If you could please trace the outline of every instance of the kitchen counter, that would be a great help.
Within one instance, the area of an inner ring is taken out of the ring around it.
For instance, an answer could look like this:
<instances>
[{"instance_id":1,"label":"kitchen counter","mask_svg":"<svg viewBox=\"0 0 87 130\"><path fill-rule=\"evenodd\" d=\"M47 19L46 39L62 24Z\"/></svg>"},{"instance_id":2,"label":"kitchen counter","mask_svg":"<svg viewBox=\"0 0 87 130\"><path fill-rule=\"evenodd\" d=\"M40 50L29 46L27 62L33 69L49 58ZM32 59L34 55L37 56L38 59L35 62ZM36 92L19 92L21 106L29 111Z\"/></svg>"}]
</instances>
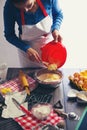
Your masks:
<instances>
[{"instance_id":1,"label":"kitchen counter","mask_svg":"<svg viewBox=\"0 0 87 130\"><path fill-rule=\"evenodd\" d=\"M66 113L73 112L74 112L80 116L81 116L83 112L86 105L80 105L74 100L75 101L69 100L68 99L67 94L70 88L71 88L71 84L70 86L68 76L73 75L74 72L80 72L80 71L85 69L73 68L72 69L70 68L71 69L65 68L67 69L63 68L65 69L59 69L62 71L63 75L63 79L60 85L59 84L59 88L58 86L53 93L53 96L51 102L53 106L58 100L60 100L63 106L63 108ZM19 71L20 69L22 70L30 76L34 78L34 75L35 71L36 71L41 68L36 69L24 68L8 68L7 79L8 80L10 80L18 76ZM66 119L66 125L65 130L75 130L76 126L78 122L78 120L72 120Z\"/></svg>"}]
</instances>

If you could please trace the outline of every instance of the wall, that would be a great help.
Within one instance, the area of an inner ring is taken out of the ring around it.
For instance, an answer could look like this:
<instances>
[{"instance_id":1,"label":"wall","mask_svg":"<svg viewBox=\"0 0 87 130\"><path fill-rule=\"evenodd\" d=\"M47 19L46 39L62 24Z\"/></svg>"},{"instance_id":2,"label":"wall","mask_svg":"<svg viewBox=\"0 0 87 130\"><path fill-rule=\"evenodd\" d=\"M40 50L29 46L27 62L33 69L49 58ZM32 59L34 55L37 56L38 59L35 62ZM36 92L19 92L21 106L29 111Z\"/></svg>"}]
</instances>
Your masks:
<instances>
[{"instance_id":1,"label":"wall","mask_svg":"<svg viewBox=\"0 0 87 130\"><path fill-rule=\"evenodd\" d=\"M20 63L18 52L18 49L12 45L7 42L4 36L4 32L3 17L3 10L4 4L5 2L0 0L0 18L1 16L0 23L0 64L5 63L6 63L8 67L17 67L21 66ZM17 31L17 27L16 25L16 29Z\"/></svg>"},{"instance_id":2,"label":"wall","mask_svg":"<svg viewBox=\"0 0 87 130\"><path fill-rule=\"evenodd\" d=\"M60 3L64 13L64 20L62 26L61 31L63 38L63 42L67 49L68 53L67 61L66 62L64 66L62 67L82 67L86 68L87 66L87 62L86 58L87 52L87 46L86 48L87 44L87 13L86 15L87 9L87 0L60 0Z\"/></svg>"},{"instance_id":3,"label":"wall","mask_svg":"<svg viewBox=\"0 0 87 130\"><path fill-rule=\"evenodd\" d=\"M86 6L87 4L87 0L60 0L60 5L62 8L64 15L64 19L61 27L60 32L63 38L63 44L66 46L68 55L67 56L67 60L63 67L65 68L66 67L70 68L75 67L87 67L87 59L86 61L87 50L86 46L87 42L87 23L87 16L86 14L87 10ZM5 62L6 64L7 62L8 67L17 67L21 66L20 63L18 54L18 50L13 46L6 41L4 37L3 28L3 9L4 1L2 1L0 0L0 34L0 64Z\"/></svg>"}]
</instances>

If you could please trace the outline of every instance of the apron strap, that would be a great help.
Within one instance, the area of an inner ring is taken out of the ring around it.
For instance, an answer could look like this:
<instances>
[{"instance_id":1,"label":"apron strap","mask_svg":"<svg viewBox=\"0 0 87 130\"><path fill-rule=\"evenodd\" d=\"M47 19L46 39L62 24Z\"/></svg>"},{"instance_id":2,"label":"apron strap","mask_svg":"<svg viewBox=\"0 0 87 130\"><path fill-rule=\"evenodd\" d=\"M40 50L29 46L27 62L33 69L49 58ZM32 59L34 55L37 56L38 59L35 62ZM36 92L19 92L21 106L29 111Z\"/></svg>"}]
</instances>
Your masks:
<instances>
[{"instance_id":1,"label":"apron strap","mask_svg":"<svg viewBox=\"0 0 87 130\"><path fill-rule=\"evenodd\" d=\"M42 11L45 17L48 16L48 15L45 8L44 7L41 1L42 0L36 0ZM26 25L25 24L24 11L22 10L19 12L21 13L21 17L22 25Z\"/></svg>"},{"instance_id":2,"label":"apron strap","mask_svg":"<svg viewBox=\"0 0 87 130\"><path fill-rule=\"evenodd\" d=\"M42 0L36 0L42 11L45 17L49 15L48 14L46 11L46 10L43 5L41 1Z\"/></svg>"},{"instance_id":3,"label":"apron strap","mask_svg":"<svg viewBox=\"0 0 87 130\"><path fill-rule=\"evenodd\" d=\"M21 19L22 25L26 25L25 24L24 12L23 10L20 11L21 15Z\"/></svg>"}]
</instances>

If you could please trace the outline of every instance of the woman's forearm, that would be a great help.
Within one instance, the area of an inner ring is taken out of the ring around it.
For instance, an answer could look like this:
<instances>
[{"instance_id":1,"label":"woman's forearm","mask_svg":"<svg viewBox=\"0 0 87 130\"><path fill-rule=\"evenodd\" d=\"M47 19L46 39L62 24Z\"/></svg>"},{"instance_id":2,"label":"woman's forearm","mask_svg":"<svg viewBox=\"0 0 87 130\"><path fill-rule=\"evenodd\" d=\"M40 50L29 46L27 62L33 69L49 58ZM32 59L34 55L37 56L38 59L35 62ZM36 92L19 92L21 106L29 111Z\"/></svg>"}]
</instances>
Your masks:
<instances>
[{"instance_id":1,"label":"woman's forearm","mask_svg":"<svg viewBox=\"0 0 87 130\"><path fill-rule=\"evenodd\" d=\"M62 23L63 17L63 13L59 6L58 0L53 0L52 12L53 20L52 31L56 29L57 30L59 30Z\"/></svg>"},{"instance_id":2,"label":"woman's forearm","mask_svg":"<svg viewBox=\"0 0 87 130\"><path fill-rule=\"evenodd\" d=\"M26 52L27 50L30 46L27 44L26 44L20 39L15 35L12 35L7 37L5 36L7 41L18 48Z\"/></svg>"}]
</instances>

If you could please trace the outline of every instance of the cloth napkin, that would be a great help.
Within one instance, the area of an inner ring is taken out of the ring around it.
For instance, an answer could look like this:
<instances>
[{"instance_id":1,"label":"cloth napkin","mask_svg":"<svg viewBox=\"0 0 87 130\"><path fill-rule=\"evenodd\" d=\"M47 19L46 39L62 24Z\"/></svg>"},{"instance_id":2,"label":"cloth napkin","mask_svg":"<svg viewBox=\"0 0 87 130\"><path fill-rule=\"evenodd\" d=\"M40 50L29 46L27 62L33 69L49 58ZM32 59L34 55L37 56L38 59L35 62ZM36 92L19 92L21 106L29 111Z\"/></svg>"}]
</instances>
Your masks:
<instances>
[{"instance_id":1,"label":"cloth napkin","mask_svg":"<svg viewBox=\"0 0 87 130\"><path fill-rule=\"evenodd\" d=\"M24 113L19 109L18 110L17 106L13 103L12 98L15 98L21 105L21 102L23 106L28 109L28 103L27 102L23 103L24 101L26 97L26 92L24 91L22 92L16 92L12 94L6 95L5 98L5 103L7 106L7 108L3 110L2 115L2 117L7 118L13 118L18 117L26 114Z\"/></svg>"}]
</instances>

